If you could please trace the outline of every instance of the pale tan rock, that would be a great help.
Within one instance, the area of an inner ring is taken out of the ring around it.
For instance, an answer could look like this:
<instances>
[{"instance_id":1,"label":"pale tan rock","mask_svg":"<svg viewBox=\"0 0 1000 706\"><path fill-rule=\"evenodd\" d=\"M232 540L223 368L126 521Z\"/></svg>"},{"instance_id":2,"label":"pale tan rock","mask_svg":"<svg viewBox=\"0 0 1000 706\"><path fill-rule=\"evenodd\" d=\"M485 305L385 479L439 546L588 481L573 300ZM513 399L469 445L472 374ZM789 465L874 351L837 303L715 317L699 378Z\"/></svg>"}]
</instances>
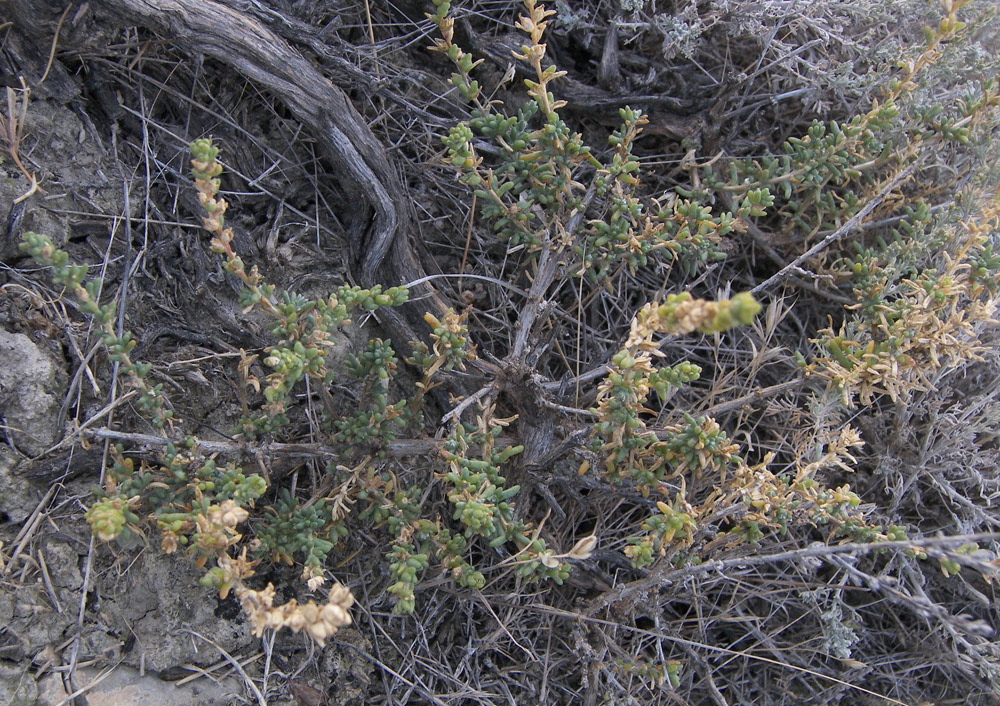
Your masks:
<instances>
[{"instance_id":1,"label":"pale tan rock","mask_svg":"<svg viewBox=\"0 0 1000 706\"><path fill-rule=\"evenodd\" d=\"M77 670L76 689L86 689L85 694L89 706L226 706L237 702L234 693L241 693L241 687L234 682L218 684L206 678L201 678L182 685L169 681L164 681L152 672L141 675L139 670L121 665L104 670L87 667ZM38 696L33 706L55 706L63 702L68 696L60 677L54 673L42 677L37 686Z\"/></svg>"}]
</instances>

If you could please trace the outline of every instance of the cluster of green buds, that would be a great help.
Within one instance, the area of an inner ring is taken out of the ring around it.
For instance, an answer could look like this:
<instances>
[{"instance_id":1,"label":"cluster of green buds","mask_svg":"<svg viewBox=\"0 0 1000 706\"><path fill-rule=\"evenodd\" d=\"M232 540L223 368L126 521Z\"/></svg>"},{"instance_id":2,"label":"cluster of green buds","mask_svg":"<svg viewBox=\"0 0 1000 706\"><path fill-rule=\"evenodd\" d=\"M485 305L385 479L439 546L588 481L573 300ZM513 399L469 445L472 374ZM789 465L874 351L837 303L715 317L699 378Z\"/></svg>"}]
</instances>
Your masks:
<instances>
[{"instance_id":1,"label":"cluster of green buds","mask_svg":"<svg viewBox=\"0 0 1000 706\"><path fill-rule=\"evenodd\" d=\"M880 234L870 246L864 246L858 240L852 241L856 252L850 257L845 257L837 268L847 272L851 282L851 286L860 306L856 311L867 318L878 317L885 309L885 305L898 290L899 281L933 260L940 249L936 238L931 234L933 217L930 205L923 199L904 207L901 220L892 230L888 242Z\"/></svg>"},{"instance_id":2,"label":"cluster of green buds","mask_svg":"<svg viewBox=\"0 0 1000 706\"><path fill-rule=\"evenodd\" d=\"M367 289L356 286L342 285L337 291L335 299L331 297L331 302L335 301L341 303L348 309L355 307L371 312L383 307L396 307L405 303L408 298L408 289L403 286L384 288L377 284ZM339 319L339 310L335 312L338 325L350 323L350 319Z\"/></svg>"},{"instance_id":3,"label":"cluster of green buds","mask_svg":"<svg viewBox=\"0 0 1000 706\"><path fill-rule=\"evenodd\" d=\"M869 522L863 517L856 514L850 514L843 519L837 528L836 535L846 537L858 542L871 543L886 541L888 536L883 526ZM913 553L907 552L908 556Z\"/></svg>"},{"instance_id":4,"label":"cluster of green buds","mask_svg":"<svg viewBox=\"0 0 1000 706\"><path fill-rule=\"evenodd\" d=\"M429 567L429 559L427 553L416 553L412 543L401 541L394 544L392 550L387 556L393 561L390 565L390 575L393 581L388 589L389 593L396 597L397 601L394 607L394 613L400 615L412 613L415 607L415 599L414 590L420 574Z\"/></svg>"},{"instance_id":5,"label":"cluster of green buds","mask_svg":"<svg viewBox=\"0 0 1000 706\"><path fill-rule=\"evenodd\" d=\"M765 536L761 523L756 520L745 519L741 521L731 530L730 534L739 538L740 543L757 546Z\"/></svg>"},{"instance_id":6,"label":"cluster of green buds","mask_svg":"<svg viewBox=\"0 0 1000 706\"><path fill-rule=\"evenodd\" d=\"M377 524L385 524L394 538L393 548L388 554L392 584L388 591L398 599L393 610L398 614L411 614L415 605L414 588L422 573L432 561L448 571L457 583L465 588L480 589L485 585L485 577L464 558L469 543L464 534L452 532L440 523L421 517L420 490L416 485L403 490L394 490L395 482L390 476L373 481L359 493L360 499L371 501L369 507L360 514Z\"/></svg>"},{"instance_id":7,"label":"cluster of green buds","mask_svg":"<svg viewBox=\"0 0 1000 706\"><path fill-rule=\"evenodd\" d=\"M30 255L38 264L51 267L51 279L54 284L68 289L79 302L82 312L95 318L99 324L110 324L114 317L113 307L109 305L100 306L97 302L102 284L101 279L85 282L89 269L87 265L78 265L70 262L68 253L56 247L48 236L30 231L24 234L19 248Z\"/></svg>"},{"instance_id":8,"label":"cluster of green buds","mask_svg":"<svg viewBox=\"0 0 1000 706\"><path fill-rule=\"evenodd\" d=\"M392 378L397 368L398 361L390 342L375 337L366 344L365 349L357 354L350 354L345 359L345 366L348 372L357 379L366 381L369 394L384 395L386 391L385 387Z\"/></svg>"},{"instance_id":9,"label":"cluster of green buds","mask_svg":"<svg viewBox=\"0 0 1000 706\"><path fill-rule=\"evenodd\" d=\"M627 538L628 546L623 551L636 569L650 565L656 555L665 557L667 549L678 537L683 538L677 548L690 544L694 531L697 527L694 517L694 510L678 496L672 505L658 500L657 505L659 512L642 521L641 528L645 534Z\"/></svg>"},{"instance_id":10,"label":"cluster of green buds","mask_svg":"<svg viewBox=\"0 0 1000 706\"><path fill-rule=\"evenodd\" d=\"M278 315L272 326L272 333L282 338L278 344L269 348L264 363L274 370L267 378L268 384L264 391L266 403L263 407L264 414L252 417L243 429L251 431L270 431L287 423L286 411L294 385L307 376L328 383L332 382L332 373L326 368L325 349L331 345L330 334L336 327L350 323L350 311L355 308L372 311L383 306L397 306L407 301L408 291L401 286L384 290L378 285L369 289L343 286L326 300L310 300L293 293L281 292L273 309Z\"/></svg>"},{"instance_id":11,"label":"cluster of green buds","mask_svg":"<svg viewBox=\"0 0 1000 706\"><path fill-rule=\"evenodd\" d=\"M383 306L398 306L406 301L408 293L404 287L394 287L384 291L377 285L369 289L343 286L326 300L308 300L294 293L282 292L274 309L279 315L272 327L273 334L282 337L278 344L269 348L264 362L274 371L266 377L268 384L264 391L266 402L263 408L264 414L254 417L250 426L267 432L288 422L286 412L294 385L306 376L328 383L332 381L332 373L326 368L325 351L331 345L330 334L336 327L350 323L349 313L354 307L372 311Z\"/></svg>"},{"instance_id":12,"label":"cluster of green buds","mask_svg":"<svg viewBox=\"0 0 1000 706\"><path fill-rule=\"evenodd\" d=\"M495 426L487 432L460 423L455 425L445 442L442 453L449 467L443 478L451 485L447 495L454 508L453 519L463 523L465 538L482 537L495 549L511 542L519 549L514 570L517 575L530 579L548 578L560 583L568 577L568 566L547 547L544 539L531 535L529 525L515 517L513 499L520 490L520 486L505 487L506 478L500 474L500 466L514 456L523 451L523 446L510 446L500 449L495 445L503 427ZM480 458L469 458L469 448L478 445L481 450Z\"/></svg>"},{"instance_id":13,"label":"cluster of green buds","mask_svg":"<svg viewBox=\"0 0 1000 706\"><path fill-rule=\"evenodd\" d=\"M100 495L105 494L109 497L118 497L130 499L141 495L146 488L152 481L152 474L144 464L137 472L133 458L124 456L124 447L120 444L116 444L109 447L112 464L107 470L105 476L105 489Z\"/></svg>"},{"instance_id":14,"label":"cluster of green buds","mask_svg":"<svg viewBox=\"0 0 1000 706\"><path fill-rule=\"evenodd\" d=\"M988 243L980 250L972 254L970 258L970 270L969 275L975 289L971 294L978 297L984 290L992 295L996 295L1000 290L1000 253L994 253L993 243Z\"/></svg>"},{"instance_id":15,"label":"cluster of green buds","mask_svg":"<svg viewBox=\"0 0 1000 706\"><path fill-rule=\"evenodd\" d=\"M199 460L193 453L185 453L170 442L158 459L159 467L149 478L150 482L146 482L145 474L136 474L133 482L142 483L142 487L135 490L142 490L146 501L152 506L157 514L178 509L189 510L194 502L196 485L192 480L196 477Z\"/></svg>"},{"instance_id":16,"label":"cluster of green buds","mask_svg":"<svg viewBox=\"0 0 1000 706\"><path fill-rule=\"evenodd\" d=\"M298 556L312 576L322 575L324 563L328 554L343 530L341 524L333 520L324 498L310 505L300 505L298 501L286 488L282 488L273 507L268 508L270 517L256 528L260 554L270 554L272 561L283 561L291 566Z\"/></svg>"},{"instance_id":17,"label":"cluster of green buds","mask_svg":"<svg viewBox=\"0 0 1000 706\"><path fill-rule=\"evenodd\" d=\"M625 349L613 356L611 371L601 385L597 421L594 426L590 451L607 453L604 470L614 482L630 477L636 481L644 492L664 478L665 463L649 451L656 446L656 438L647 432L641 416L650 390L654 390L665 400L670 389L679 387L697 379L702 369L686 361L669 368L656 369L652 367L650 353L641 353L634 355Z\"/></svg>"},{"instance_id":18,"label":"cluster of green buds","mask_svg":"<svg viewBox=\"0 0 1000 706\"><path fill-rule=\"evenodd\" d=\"M674 261L679 262L686 274L692 276L703 263L720 261L727 256L719 246L723 237L738 227L740 218L763 216L773 201L767 189L750 189L738 199L737 213L723 212L713 217L711 208L700 201L708 195L679 187L675 190L685 199L670 198L667 207L654 200L650 209L633 194L638 184L639 163L631 154L631 144L648 120L638 111L626 108L620 111L622 126L613 133L610 139L614 152L610 165L600 170L595 180L598 195L607 197L607 212L605 218L589 221L584 242L577 246L578 253L584 261L584 267L591 278L602 279L610 268L623 260L632 271L646 265L653 252L664 252Z\"/></svg>"},{"instance_id":19,"label":"cluster of green buds","mask_svg":"<svg viewBox=\"0 0 1000 706\"><path fill-rule=\"evenodd\" d=\"M547 228L565 223L570 213L581 205L579 194L580 185L573 179L576 167L594 160L580 135L574 132L553 112L543 127L533 130L528 122L543 109L536 101L528 101L511 118L492 112L480 112L471 121L453 127L443 139L449 155L449 162L461 173L460 180L472 188L481 206L481 216L492 224L497 235L511 246L527 244L533 249L541 244L541 233ZM498 161L490 170L485 168L473 145L476 132L498 144Z\"/></svg>"},{"instance_id":20,"label":"cluster of green buds","mask_svg":"<svg viewBox=\"0 0 1000 706\"><path fill-rule=\"evenodd\" d=\"M735 454L738 450L713 418L707 417L695 418L685 413L683 424L667 427L665 431L670 435L666 440L653 446L653 451L672 469L674 476L693 470L697 476L717 468L724 468L731 462L739 462L739 457Z\"/></svg>"},{"instance_id":21,"label":"cluster of green buds","mask_svg":"<svg viewBox=\"0 0 1000 706\"><path fill-rule=\"evenodd\" d=\"M363 397L365 402L358 411L342 419L331 420L335 431L332 437L334 441L345 444L344 455L350 455L356 445L374 450L378 455L384 455L386 445L395 439L397 431L410 420L406 399L389 403L389 384L396 370L398 362L390 342L375 338L369 341L364 350L356 355L352 354L345 359L345 367L355 377L365 382Z\"/></svg>"},{"instance_id":22,"label":"cluster of green buds","mask_svg":"<svg viewBox=\"0 0 1000 706\"><path fill-rule=\"evenodd\" d=\"M387 472L379 476L371 477L366 487L359 491L358 499L369 503L369 507L360 513L361 519L368 519L377 526L385 524L394 537L403 537L418 520L421 513L420 498L421 490L418 486L398 487L396 478Z\"/></svg>"},{"instance_id":23,"label":"cluster of green buds","mask_svg":"<svg viewBox=\"0 0 1000 706\"><path fill-rule=\"evenodd\" d=\"M970 130L964 116L947 115L945 105L934 105L918 108L915 112L914 118L924 125L928 131L938 135L945 141L954 142L963 145L969 144Z\"/></svg>"},{"instance_id":24,"label":"cluster of green buds","mask_svg":"<svg viewBox=\"0 0 1000 706\"><path fill-rule=\"evenodd\" d=\"M424 320L431 327L432 349L422 342L415 342L413 349L413 356L406 361L422 370L427 381L440 369L448 371L454 369L465 370L465 361L476 359L474 347L470 345L466 320L470 310L458 314L450 309L440 318L430 313L425 314Z\"/></svg>"},{"instance_id":25,"label":"cluster of green buds","mask_svg":"<svg viewBox=\"0 0 1000 706\"><path fill-rule=\"evenodd\" d=\"M139 519L131 510L141 503L149 504L162 536L161 546L165 553L173 553L180 546L187 547L195 555L199 566L203 566L207 560L221 555L241 537L234 528L249 515L244 506L249 506L266 491L266 481L255 473L247 477L238 466L232 464L219 468L213 460L179 452L173 444L169 444L159 458L160 466L155 470L144 464L137 470L132 459L125 457L121 444L111 448L112 466L106 474L106 490L97 493L99 499L87 514L95 535L104 542L127 532L127 524L135 524ZM189 449L195 448L194 439L188 439Z\"/></svg>"},{"instance_id":26,"label":"cluster of green buds","mask_svg":"<svg viewBox=\"0 0 1000 706\"><path fill-rule=\"evenodd\" d=\"M821 524L831 518L844 518L850 509L860 506L861 502L860 497L849 488L846 484L836 488L825 488L820 485L812 478L803 480L796 484L802 494L814 498L819 514L814 516L814 521Z\"/></svg>"},{"instance_id":27,"label":"cluster of green buds","mask_svg":"<svg viewBox=\"0 0 1000 706\"><path fill-rule=\"evenodd\" d=\"M203 481L203 492L212 492L216 498L221 500L232 499L241 507L252 506L254 501L262 496L267 488L267 483L264 478L257 474L246 475L242 468L232 463L220 468L215 463L212 459L207 459L199 470L199 476L209 475L210 480Z\"/></svg>"},{"instance_id":28,"label":"cluster of green buds","mask_svg":"<svg viewBox=\"0 0 1000 706\"><path fill-rule=\"evenodd\" d=\"M85 519L91 527L92 532L100 541L109 542L119 538L127 539L132 535L127 526L139 524L139 517L130 508L128 503L120 497L104 498L97 501L89 508L85 515Z\"/></svg>"},{"instance_id":29,"label":"cluster of green buds","mask_svg":"<svg viewBox=\"0 0 1000 706\"><path fill-rule=\"evenodd\" d=\"M765 188L759 188L757 189L748 189L740 198L738 208L736 214L736 218L762 218L767 214L767 210L773 205L774 199L769 190Z\"/></svg>"},{"instance_id":30,"label":"cluster of green buds","mask_svg":"<svg viewBox=\"0 0 1000 706\"><path fill-rule=\"evenodd\" d=\"M658 236L664 248L688 277L693 277L703 265L724 260L727 256L721 248L723 237L734 231L739 223L735 215L727 210L714 215L710 206L700 203L692 192L686 192L680 187L674 187L676 191L688 197L682 199L672 198L667 205L657 202L655 218L661 228Z\"/></svg>"},{"instance_id":31,"label":"cluster of green buds","mask_svg":"<svg viewBox=\"0 0 1000 706\"><path fill-rule=\"evenodd\" d=\"M266 377L268 384L263 393L267 402L264 408L272 419L282 418L281 425L288 422L285 414L287 401L295 383L303 378L307 370L317 370L323 363L322 352L314 348L307 350L301 341L296 341L288 348L270 348L264 362L273 372Z\"/></svg>"},{"instance_id":32,"label":"cluster of green buds","mask_svg":"<svg viewBox=\"0 0 1000 706\"><path fill-rule=\"evenodd\" d=\"M695 381L699 378L702 371L700 366L687 361L683 361L671 367L665 367L657 369L649 375L646 381L651 390L655 391L660 398L665 400L672 389L678 388Z\"/></svg>"},{"instance_id":33,"label":"cluster of green buds","mask_svg":"<svg viewBox=\"0 0 1000 706\"><path fill-rule=\"evenodd\" d=\"M499 546L519 535L525 545L528 541L522 523L515 520L512 499L519 491L519 486L504 487L505 479L500 473L500 465L523 451L523 446L509 446L498 451L492 443L500 432L500 427L493 428L489 438L485 435L466 428L464 424L456 424L444 445L442 453L449 468L444 477L451 487L447 495L454 508L454 519L463 522L466 537L485 536L492 546ZM480 441L486 446L483 458L467 458L468 447Z\"/></svg>"},{"instance_id":34,"label":"cluster of green buds","mask_svg":"<svg viewBox=\"0 0 1000 706\"><path fill-rule=\"evenodd\" d=\"M437 548L435 556L440 565L451 573L453 579L460 585L464 587L478 590L485 586L486 580L484 574L473 567L463 556L468 545L468 541L463 534L454 533L445 528L423 519L418 525L414 536L418 538L425 538L432 541Z\"/></svg>"},{"instance_id":35,"label":"cluster of green buds","mask_svg":"<svg viewBox=\"0 0 1000 706\"><path fill-rule=\"evenodd\" d=\"M672 660L665 663L666 679L671 688L677 688L680 684L680 677L683 665L683 662L676 660Z\"/></svg>"},{"instance_id":36,"label":"cluster of green buds","mask_svg":"<svg viewBox=\"0 0 1000 706\"><path fill-rule=\"evenodd\" d=\"M431 333L433 349L422 341L411 342L413 352L406 362L423 371L423 379L416 384L417 391L409 403L409 413L416 419L421 407L424 395L439 384L432 379L439 370L450 371L454 369L465 370L465 362L476 359L475 348L470 341L466 319L471 308L458 315L450 309L440 318L428 312L423 319L432 327Z\"/></svg>"},{"instance_id":37,"label":"cluster of green buds","mask_svg":"<svg viewBox=\"0 0 1000 706\"><path fill-rule=\"evenodd\" d=\"M938 559L942 573L947 578L958 575L961 570L961 564L954 558L946 554ZM977 543L973 542L963 544L949 553L961 557L967 557L981 551Z\"/></svg>"},{"instance_id":38,"label":"cluster of green buds","mask_svg":"<svg viewBox=\"0 0 1000 706\"><path fill-rule=\"evenodd\" d=\"M220 598L224 600L229 594L235 583L232 577L222 567L216 566L209 569L199 580L199 585L218 591Z\"/></svg>"},{"instance_id":39,"label":"cluster of green buds","mask_svg":"<svg viewBox=\"0 0 1000 706\"><path fill-rule=\"evenodd\" d=\"M633 157L631 149L633 142L640 134L644 126L648 124L648 118L640 111L626 106L618 111L622 124L616 128L608 138L609 145L615 149L611 162L597 177L595 181L599 195L603 195L611 189L616 181L620 182L628 186L636 186L640 183L637 175L639 171L639 162Z\"/></svg>"}]
</instances>

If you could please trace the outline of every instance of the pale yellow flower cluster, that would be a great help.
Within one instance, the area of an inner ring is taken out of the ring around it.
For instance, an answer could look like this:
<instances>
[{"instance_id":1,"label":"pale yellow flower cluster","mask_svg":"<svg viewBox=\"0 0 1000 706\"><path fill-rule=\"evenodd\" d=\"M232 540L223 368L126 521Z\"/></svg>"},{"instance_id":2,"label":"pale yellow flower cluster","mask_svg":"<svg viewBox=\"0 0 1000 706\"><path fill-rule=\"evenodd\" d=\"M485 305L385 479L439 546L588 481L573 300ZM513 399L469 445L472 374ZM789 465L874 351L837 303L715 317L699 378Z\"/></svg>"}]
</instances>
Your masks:
<instances>
[{"instance_id":1,"label":"pale yellow flower cluster","mask_svg":"<svg viewBox=\"0 0 1000 706\"><path fill-rule=\"evenodd\" d=\"M355 601L349 589L339 584L334 585L330 592L327 603L320 605L311 600L300 606L294 598L282 606L273 607L275 592L274 585L269 583L265 589L256 591L240 586L235 590L243 608L250 617L254 635L260 637L266 629L278 629L286 627L297 633L304 630L321 646L341 627L350 625L352 620L348 611Z\"/></svg>"},{"instance_id":2,"label":"pale yellow flower cluster","mask_svg":"<svg viewBox=\"0 0 1000 706\"><path fill-rule=\"evenodd\" d=\"M685 335L696 331L707 333L722 332L735 326L750 324L762 307L749 293L738 293L730 299L715 301L695 299L688 293L670 294L662 304L647 303L637 314L631 325L630 334L625 347L629 350L639 349L648 350L652 347L652 335L659 334Z\"/></svg>"},{"instance_id":3,"label":"pale yellow flower cluster","mask_svg":"<svg viewBox=\"0 0 1000 706\"><path fill-rule=\"evenodd\" d=\"M193 544L201 554L195 564L200 567L204 565L208 557L224 553L227 548L236 544L243 536L236 530L236 526L246 520L249 515L248 511L240 507L230 498L217 505L210 505L205 515L198 515L195 519L197 530L194 536Z\"/></svg>"}]
</instances>

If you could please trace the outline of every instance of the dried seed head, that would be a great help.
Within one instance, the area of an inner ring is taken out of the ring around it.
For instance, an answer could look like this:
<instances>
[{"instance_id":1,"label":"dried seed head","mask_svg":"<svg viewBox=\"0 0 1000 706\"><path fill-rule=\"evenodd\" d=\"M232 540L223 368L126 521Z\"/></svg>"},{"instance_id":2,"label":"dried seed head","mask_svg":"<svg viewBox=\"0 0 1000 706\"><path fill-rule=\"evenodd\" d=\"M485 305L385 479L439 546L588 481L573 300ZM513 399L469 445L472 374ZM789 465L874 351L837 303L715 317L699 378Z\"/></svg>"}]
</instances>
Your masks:
<instances>
[{"instance_id":1,"label":"dried seed head","mask_svg":"<svg viewBox=\"0 0 1000 706\"><path fill-rule=\"evenodd\" d=\"M595 535L590 535L579 540L566 556L570 559L579 560L589 559L597 545L597 539Z\"/></svg>"}]
</instances>

